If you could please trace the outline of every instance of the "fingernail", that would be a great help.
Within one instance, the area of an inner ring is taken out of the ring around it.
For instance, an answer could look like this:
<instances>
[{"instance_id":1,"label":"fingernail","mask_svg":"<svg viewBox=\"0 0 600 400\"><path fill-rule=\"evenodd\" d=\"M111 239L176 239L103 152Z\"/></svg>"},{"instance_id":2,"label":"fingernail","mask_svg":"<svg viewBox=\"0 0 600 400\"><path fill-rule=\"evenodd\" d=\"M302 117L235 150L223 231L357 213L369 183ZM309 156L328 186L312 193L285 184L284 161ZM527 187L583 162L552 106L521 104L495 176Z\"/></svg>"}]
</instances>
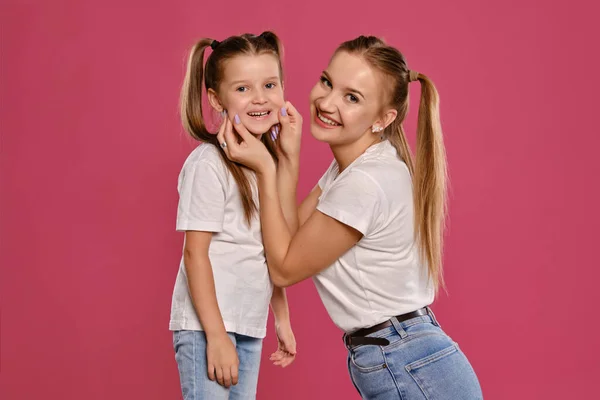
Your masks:
<instances>
[{"instance_id":1,"label":"fingernail","mask_svg":"<svg viewBox=\"0 0 600 400\"><path fill-rule=\"evenodd\" d=\"M271 128L270 136L271 136L272 141L275 141L276 140L276 136L274 130L274 128Z\"/></svg>"},{"instance_id":2,"label":"fingernail","mask_svg":"<svg viewBox=\"0 0 600 400\"><path fill-rule=\"evenodd\" d=\"M234 118L236 124L240 124L240 119L238 115L236 114Z\"/></svg>"},{"instance_id":3,"label":"fingernail","mask_svg":"<svg viewBox=\"0 0 600 400\"><path fill-rule=\"evenodd\" d=\"M276 135L278 135L280 131L280 129L278 125L276 125L275 128Z\"/></svg>"},{"instance_id":4,"label":"fingernail","mask_svg":"<svg viewBox=\"0 0 600 400\"><path fill-rule=\"evenodd\" d=\"M283 116L287 116L287 112L285 107L282 107L281 110L281 115Z\"/></svg>"}]
</instances>

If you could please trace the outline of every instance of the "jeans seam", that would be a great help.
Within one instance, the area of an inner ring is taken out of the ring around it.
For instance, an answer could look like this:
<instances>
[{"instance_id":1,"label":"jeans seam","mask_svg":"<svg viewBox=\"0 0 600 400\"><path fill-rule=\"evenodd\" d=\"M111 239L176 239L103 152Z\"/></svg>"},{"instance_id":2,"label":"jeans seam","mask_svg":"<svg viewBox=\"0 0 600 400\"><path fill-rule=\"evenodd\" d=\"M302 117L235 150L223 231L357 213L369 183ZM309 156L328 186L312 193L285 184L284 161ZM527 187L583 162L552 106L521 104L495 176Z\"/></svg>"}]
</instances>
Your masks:
<instances>
[{"instance_id":1,"label":"jeans seam","mask_svg":"<svg viewBox=\"0 0 600 400\"><path fill-rule=\"evenodd\" d=\"M404 400L404 397L400 388L398 384L397 380L395 376L391 370L388 365L387 358L384 350L382 346L381 349L386 367L393 381L399 395L400 399L400 400Z\"/></svg>"},{"instance_id":2,"label":"jeans seam","mask_svg":"<svg viewBox=\"0 0 600 400\"><path fill-rule=\"evenodd\" d=\"M197 392L197 388L196 385L197 381L196 377L197 371L196 361L197 359L196 355L197 351L197 342L198 338L197 335L192 335L193 349L192 351L193 355L193 361L192 363L193 367L193 371L192 375L193 379L193 396L192 394L193 399L191 400L198 400L196 397Z\"/></svg>"},{"instance_id":3,"label":"jeans seam","mask_svg":"<svg viewBox=\"0 0 600 400\"><path fill-rule=\"evenodd\" d=\"M348 364L347 366L351 381L353 384L353 385L361 397L362 398L363 396L355 381L354 377L352 372L350 362L351 364L351 357L348 357Z\"/></svg>"},{"instance_id":4,"label":"jeans seam","mask_svg":"<svg viewBox=\"0 0 600 400\"><path fill-rule=\"evenodd\" d=\"M409 375L417 385L427 400L429 400L429 397L426 392L419 379L414 375L411 372L417 369L421 368L446 357L449 356L457 351L456 346L453 344L447 348L439 351L431 355L420 360L414 362L405 366L405 369Z\"/></svg>"},{"instance_id":5,"label":"jeans seam","mask_svg":"<svg viewBox=\"0 0 600 400\"><path fill-rule=\"evenodd\" d=\"M429 356L422 359L409 364L405 367L408 373L413 370L421 368L427 365L439 360L452 354L458 350L454 342L452 345Z\"/></svg>"},{"instance_id":6,"label":"jeans seam","mask_svg":"<svg viewBox=\"0 0 600 400\"><path fill-rule=\"evenodd\" d=\"M355 361L353 356L351 354L351 363L357 368L359 372L365 373L369 373L373 372L378 371L385 368L387 364L383 363L383 364L371 367L367 367L359 366Z\"/></svg>"}]
</instances>

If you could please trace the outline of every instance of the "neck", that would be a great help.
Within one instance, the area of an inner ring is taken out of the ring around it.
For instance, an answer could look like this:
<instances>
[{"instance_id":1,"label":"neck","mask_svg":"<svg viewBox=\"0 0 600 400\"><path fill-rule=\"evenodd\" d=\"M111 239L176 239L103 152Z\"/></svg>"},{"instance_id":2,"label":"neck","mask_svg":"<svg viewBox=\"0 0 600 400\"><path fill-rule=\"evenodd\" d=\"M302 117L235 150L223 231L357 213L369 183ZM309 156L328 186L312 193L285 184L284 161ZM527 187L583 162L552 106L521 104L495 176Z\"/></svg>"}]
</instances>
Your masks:
<instances>
[{"instance_id":1,"label":"neck","mask_svg":"<svg viewBox=\"0 0 600 400\"><path fill-rule=\"evenodd\" d=\"M379 136L374 137L370 135L365 135L355 142L346 144L336 145L330 145L330 147L338 165L340 173L356 160L360 156L371 146L381 142L381 140Z\"/></svg>"}]
</instances>

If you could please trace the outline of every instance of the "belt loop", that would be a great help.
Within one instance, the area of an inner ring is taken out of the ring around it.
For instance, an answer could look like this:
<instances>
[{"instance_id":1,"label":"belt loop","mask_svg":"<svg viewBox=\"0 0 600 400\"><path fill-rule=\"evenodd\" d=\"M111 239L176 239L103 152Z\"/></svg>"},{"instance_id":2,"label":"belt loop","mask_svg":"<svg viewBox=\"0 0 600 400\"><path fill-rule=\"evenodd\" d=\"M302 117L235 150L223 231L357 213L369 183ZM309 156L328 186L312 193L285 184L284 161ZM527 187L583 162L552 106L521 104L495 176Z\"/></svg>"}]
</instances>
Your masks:
<instances>
[{"instance_id":1,"label":"belt loop","mask_svg":"<svg viewBox=\"0 0 600 400\"><path fill-rule=\"evenodd\" d=\"M432 310L429 306L426 306L426 308L430 317L432 320L433 324L441 328L441 327L435 316L435 315Z\"/></svg>"},{"instance_id":2,"label":"belt loop","mask_svg":"<svg viewBox=\"0 0 600 400\"><path fill-rule=\"evenodd\" d=\"M348 345L346 339L347 339L347 335L345 332L342 337L342 338L344 345L347 349L348 350L350 350L350 346Z\"/></svg>"},{"instance_id":3,"label":"belt loop","mask_svg":"<svg viewBox=\"0 0 600 400\"><path fill-rule=\"evenodd\" d=\"M399 334L402 339L406 338L408 335L404 329L401 325L401 324L395 316L391 318L390 321L398 334Z\"/></svg>"}]
</instances>

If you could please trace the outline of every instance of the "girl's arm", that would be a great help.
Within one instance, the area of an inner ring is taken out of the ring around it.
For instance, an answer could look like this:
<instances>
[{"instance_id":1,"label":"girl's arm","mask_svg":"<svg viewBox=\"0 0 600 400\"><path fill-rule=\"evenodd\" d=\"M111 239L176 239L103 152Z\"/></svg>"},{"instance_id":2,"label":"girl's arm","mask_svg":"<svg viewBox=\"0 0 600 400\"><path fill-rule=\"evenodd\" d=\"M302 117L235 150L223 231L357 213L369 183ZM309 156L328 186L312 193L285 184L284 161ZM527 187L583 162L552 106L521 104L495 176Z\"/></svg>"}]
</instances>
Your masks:
<instances>
[{"instance_id":1,"label":"girl's arm","mask_svg":"<svg viewBox=\"0 0 600 400\"><path fill-rule=\"evenodd\" d=\"M213 232L195 231L186 231L184 254L184 262L190 293L194 307L206 336L207 344L207 357L208 375L211 380L216 380L222 385L226 387L237 384L239 361L236 349L226 331L217 301L213 274L208 251Z\"/></svg>"}]
</instances>

